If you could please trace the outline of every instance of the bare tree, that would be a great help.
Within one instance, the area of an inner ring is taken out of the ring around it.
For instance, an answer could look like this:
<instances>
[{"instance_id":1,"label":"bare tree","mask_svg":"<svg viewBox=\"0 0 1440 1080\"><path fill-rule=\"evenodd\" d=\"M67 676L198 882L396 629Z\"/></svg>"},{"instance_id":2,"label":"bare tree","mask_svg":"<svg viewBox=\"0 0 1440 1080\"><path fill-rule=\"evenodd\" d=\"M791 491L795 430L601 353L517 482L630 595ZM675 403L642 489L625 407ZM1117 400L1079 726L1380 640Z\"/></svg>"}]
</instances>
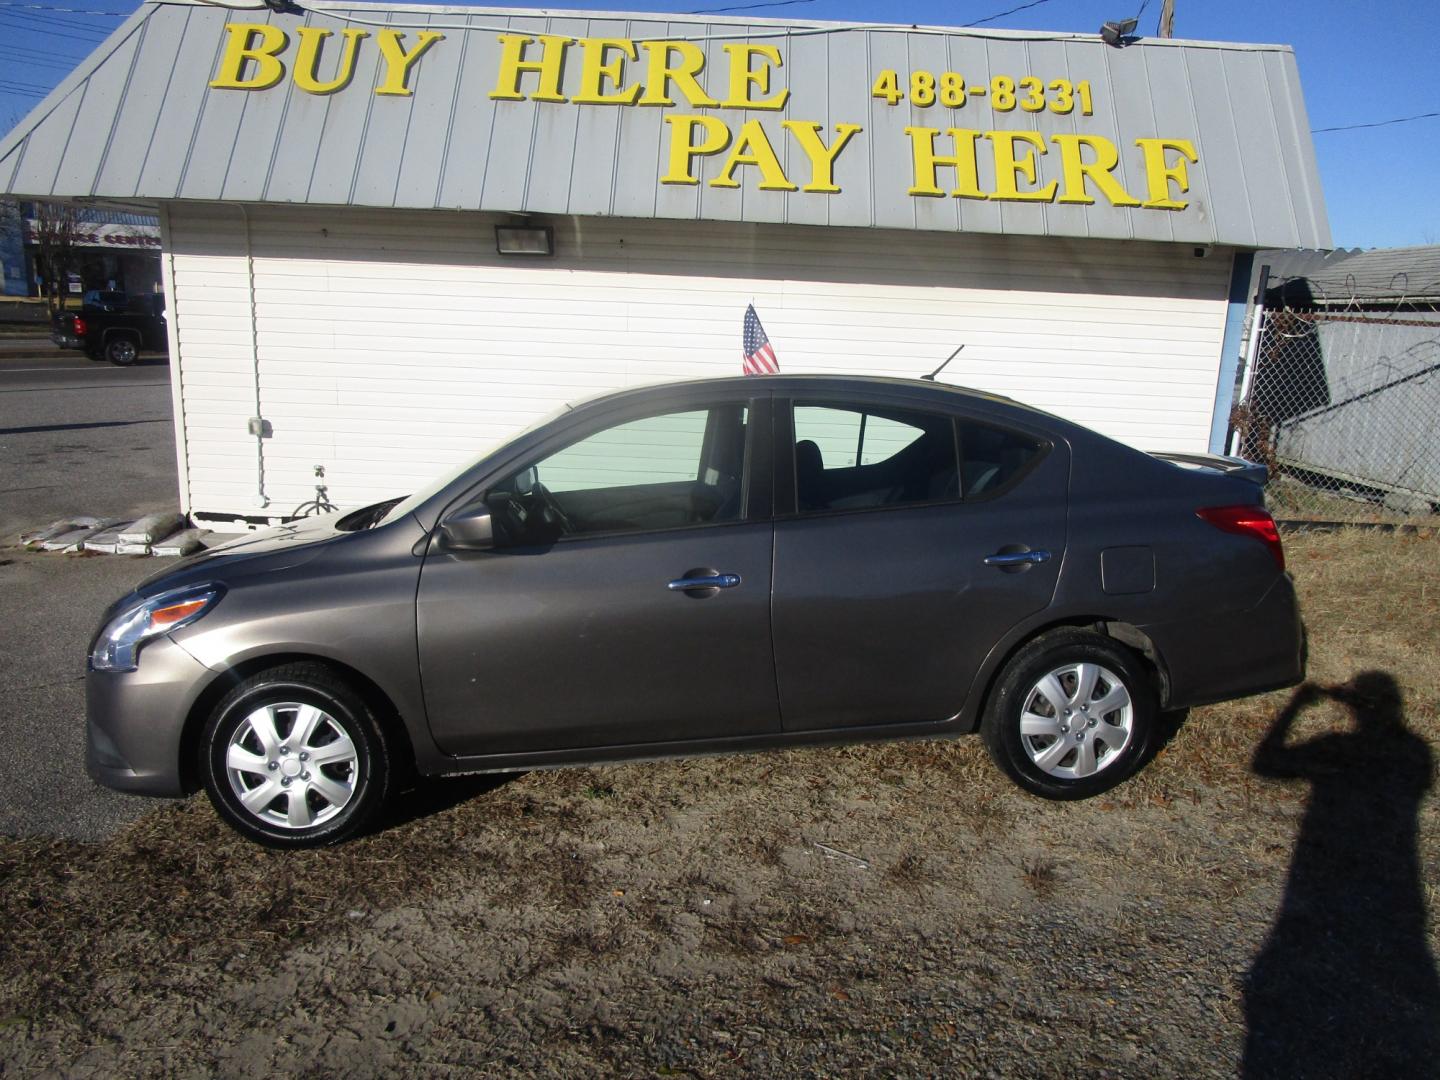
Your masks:
<instances>
[{"instance_id":1,"label":"bare tree","mask_svg":"<svg viewBox=\"0 0 1440 1080\"><path fill-rule=\"evenodd\" d=\"M31 224L31 233L36 249L37 268L43 280L44 292L52 317L64 309L68 280L78 261L78 254L76 241L80 223L77 209L72 204L37 202L34 206L34 217Z\"/></svg>"}]
</instances>

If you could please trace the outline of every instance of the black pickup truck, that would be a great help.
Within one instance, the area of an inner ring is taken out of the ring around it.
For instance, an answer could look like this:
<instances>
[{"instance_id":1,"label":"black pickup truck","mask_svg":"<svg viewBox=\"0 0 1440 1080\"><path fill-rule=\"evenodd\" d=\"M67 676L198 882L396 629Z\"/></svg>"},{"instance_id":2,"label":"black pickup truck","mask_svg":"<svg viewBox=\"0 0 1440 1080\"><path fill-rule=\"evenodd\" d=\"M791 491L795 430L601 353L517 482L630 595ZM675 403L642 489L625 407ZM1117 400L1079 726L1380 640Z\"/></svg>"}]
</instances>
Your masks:
<instances>
[{"instance_id":1,"label":"black pickup truck","mask_svg":"<svg viewBox=\"0 0 1440 1080\"><path fill-rule=\"evenodd\" d=\"M116 292L104 292L93 301L88 293L87 301L79 312L61 312L53 318L51 340L62 349L82 349L93 359L104 359L121 366L132 365L142 350L167 351L168 344L163 295L125 297Z\"/></svg>"}]
</instances>

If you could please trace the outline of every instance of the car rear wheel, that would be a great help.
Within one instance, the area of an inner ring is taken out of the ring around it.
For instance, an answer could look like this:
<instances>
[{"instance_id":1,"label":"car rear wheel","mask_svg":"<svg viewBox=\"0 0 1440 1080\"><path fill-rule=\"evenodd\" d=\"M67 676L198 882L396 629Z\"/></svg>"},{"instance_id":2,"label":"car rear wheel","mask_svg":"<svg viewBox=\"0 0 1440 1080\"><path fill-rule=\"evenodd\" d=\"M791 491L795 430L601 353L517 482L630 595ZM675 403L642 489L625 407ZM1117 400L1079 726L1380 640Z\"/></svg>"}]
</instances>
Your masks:
<instances>
[{"instance_id":1,"label":"car rear wheel","mask_svg":"<svg viewBox=\"0 0 1440 1080\"><path fill-rule=\"evenodd\" d=\"M121 366L128 366L134 363L138 356L138 349L135 342L131 338L113 338L106 343L104 350L104 358L114 364Z\"/></svg>"},{"instance_id":2,"label":"car rear wheel","mask_svg":"<svg viewBox=\"0 0 1440 1080\"><path fill-rule=\"evenodd\" d=\"M206 791L221 818L244 835L267 846L282 848L318 847L350 839L371 823L387 799L391 777L391 760L382 729L364 699L327 667L305 663L273 668L248 678L226 695L211 715L202 735L201 768Z\"/></svg>"},{"instance_id":3,"label":"car rear wheel","mask_svg":"<svg viewBox=\"0 0 1440 1080\"><path fill-rule=\"evenodd\" d=\"M1024 646L1002 670L982 721L982 737L994 761L1025 790L1049 799L1076 799L1092 796L1113 788L1134 773L1147 759L1157 732L1158 701L1148 673L1140 659L1128 648L1096 632L1067 628L1047 634Z\"/></svg>"}]
</instances>

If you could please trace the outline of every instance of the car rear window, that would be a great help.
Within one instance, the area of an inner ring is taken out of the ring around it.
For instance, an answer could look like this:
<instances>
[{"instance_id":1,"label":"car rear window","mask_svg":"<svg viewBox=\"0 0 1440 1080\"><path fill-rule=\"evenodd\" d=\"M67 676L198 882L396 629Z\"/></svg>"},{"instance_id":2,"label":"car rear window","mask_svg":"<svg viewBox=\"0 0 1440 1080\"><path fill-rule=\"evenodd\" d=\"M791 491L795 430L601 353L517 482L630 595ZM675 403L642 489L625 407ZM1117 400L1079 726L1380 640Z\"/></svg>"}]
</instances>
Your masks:
<instances>
[{"instance_id":1,"label":"car rear window","mask_svg":"<svg viewBox=\"0 0 1440 1080\"><path fill-rule=\"evenodd\" d=\"M985 497L1003 490L1022 475L1043 450L1043 444L1031 437L1014 431L966 421L961 421L961 495L967 500Z\"/></svg>"},{"instance_id":2,"label":"car rear window","mask_svg":"<svg viewBox=\"0 0 1440 1080\"><path fill-rule=\"evenodd\" d=\"M948 416L897 409L862 407L796 402L793 413L797 504L801 512L861 509L928 502L957 497L959 490L954 423Z\"/></svg>"}]
</instances>

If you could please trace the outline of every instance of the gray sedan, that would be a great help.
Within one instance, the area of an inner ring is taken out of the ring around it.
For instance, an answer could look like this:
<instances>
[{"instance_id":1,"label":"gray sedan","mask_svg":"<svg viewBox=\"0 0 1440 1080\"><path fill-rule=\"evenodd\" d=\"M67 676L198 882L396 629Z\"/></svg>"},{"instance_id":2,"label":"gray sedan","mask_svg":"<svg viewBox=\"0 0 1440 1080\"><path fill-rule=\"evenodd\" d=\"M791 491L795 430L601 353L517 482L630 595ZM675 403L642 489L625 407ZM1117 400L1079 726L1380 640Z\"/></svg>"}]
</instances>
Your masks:
<instances>
[{"instance_id":1,"label":"gray sedan","mask_svg":"<svg viewBox=\"0 0 1440 1080\"><path fill-rule=\"evenodd\" d=\"M88 658L88 766L98 782L127 791L174 796L204 786L220 815L249 838L277 847L339 842L372 824L400 777L515 770L654 757L979 732L997 764L1030 793L1059 800L1092 796L1125 780L1154 752L1160 712L1294 684L1303 677L1303 633L1274 522L1263 508L1263 468L1212 455L1149 455L1010 400L923 381L783 375L674 384L615 393L569 409L411 497L240 538L161 572L105 613Z\"/></svg>"}]
</instances>

